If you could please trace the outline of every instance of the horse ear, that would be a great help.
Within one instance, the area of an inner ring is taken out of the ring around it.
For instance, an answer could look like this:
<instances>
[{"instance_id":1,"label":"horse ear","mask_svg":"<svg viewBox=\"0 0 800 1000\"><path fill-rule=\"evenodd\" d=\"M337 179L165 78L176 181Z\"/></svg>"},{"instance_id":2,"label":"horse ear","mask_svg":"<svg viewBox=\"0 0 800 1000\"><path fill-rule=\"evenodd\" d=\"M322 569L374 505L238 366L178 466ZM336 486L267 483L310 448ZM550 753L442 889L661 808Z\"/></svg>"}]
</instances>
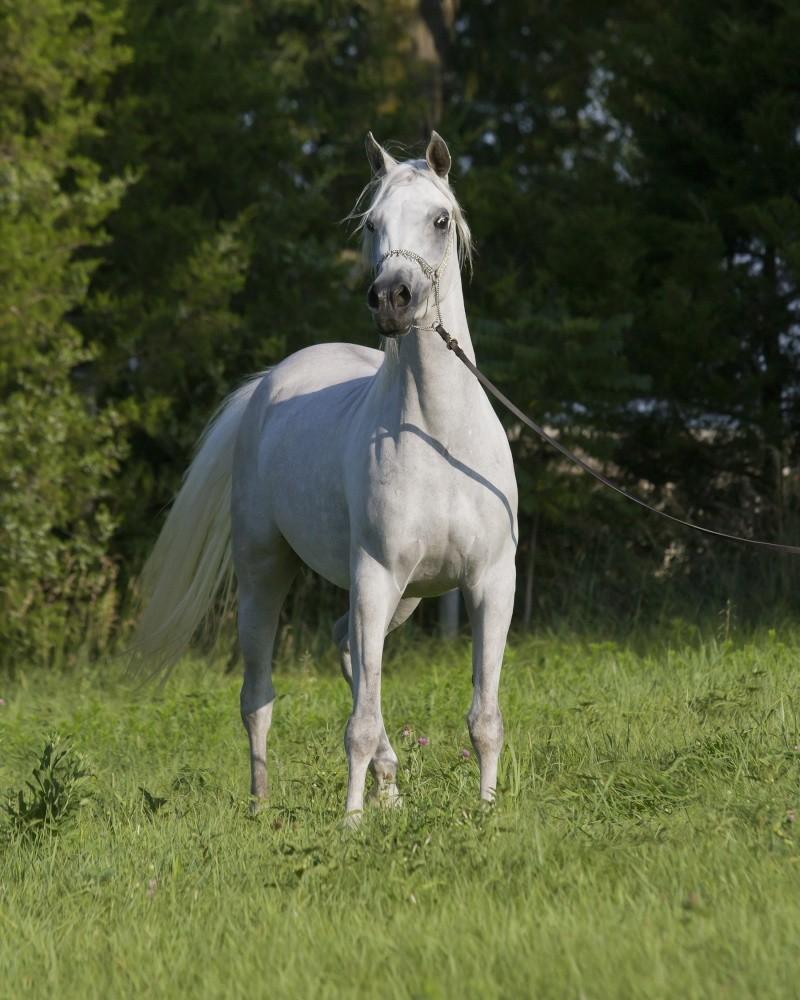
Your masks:
<instances>
[{"instance_id":1,"label":"horse ear","mask_svg":"<svg viewBox=\"0 0 800 1000\"><path fill-rule=\"evenodd\" d=\"M375 139L371 131L369 131L366 136L365 145L367 156L373 172L376 176L380 176L396 165L396 160L389 154L384 149Z\"/></svg>"},{"instance_id":2,"label":"horse ear","mask_svg":"<svg viewBox=\"0 0 800 1000\"><path fill-rule=\"evenodd\" d=\"M430 169L434 171L439 177L446 179L449 173L451 166L451 157L447 145L440 135L435 130L431 132L431 137L426 152L426 160Z\"/></svg>"}]
</instances>

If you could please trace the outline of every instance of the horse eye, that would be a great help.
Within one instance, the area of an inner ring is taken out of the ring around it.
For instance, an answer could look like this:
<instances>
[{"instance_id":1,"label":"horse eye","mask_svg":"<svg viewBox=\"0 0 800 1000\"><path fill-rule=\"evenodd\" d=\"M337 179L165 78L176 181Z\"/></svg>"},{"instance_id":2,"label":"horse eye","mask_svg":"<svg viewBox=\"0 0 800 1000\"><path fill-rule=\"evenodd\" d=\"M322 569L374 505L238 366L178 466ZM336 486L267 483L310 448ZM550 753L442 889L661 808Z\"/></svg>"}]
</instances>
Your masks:
<instances>
[{"instance_id":1,"label":"horse eye","mask_svg":"<svg viewBox=\"0 0 800 1000\"><path fill-rule=\"evenodd\" d=\"M366 228L369 232L373 232L375 231L375 227L373 223L369 220L368 219L365 223Z\"/></svg>"},{"instance_id":2,"label":"horse eye","mask_svg":"<svg viewBox=\"0 0 800 1000\"><path fill-rule=\"evenodd\" d=\"M446 228L449 222L449 217L447 213L443 213L435 220L434 224L437 228L442 229Z\"/></svg>"}]
</instances>

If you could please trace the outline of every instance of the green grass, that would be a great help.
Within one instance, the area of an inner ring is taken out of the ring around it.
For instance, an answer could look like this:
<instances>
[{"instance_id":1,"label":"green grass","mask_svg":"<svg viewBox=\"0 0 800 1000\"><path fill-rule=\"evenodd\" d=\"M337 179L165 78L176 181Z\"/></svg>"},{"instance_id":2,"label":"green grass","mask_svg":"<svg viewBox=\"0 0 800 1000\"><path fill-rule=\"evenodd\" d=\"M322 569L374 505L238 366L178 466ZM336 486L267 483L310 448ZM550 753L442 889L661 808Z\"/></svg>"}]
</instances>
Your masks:
<instances>
[{"instance_id":1,"label":"green grass","mask_svg":"<svg viewBox=\"0 0 800 1000\"><path fill-rule=\"evenodd\" d=\"M3 996L398 997L632 997L797 997L800 993L800 820L800 676L795 633L722 643L674 637L625 645L550 638L517 640L508 651L502 689L507 734L498 804L492 811L477 806L477 764L464 756L470 672L468 646L391 643L385 672L384 717L399 754L403 810L370 810L360 831L347 833L340 825L346 773L342 737L349 693L328 659L318 670L307 661L282 666L270 749L271 805L254 820L247 815L247 747L238 717L236 677L185 662L163 691L126 692L100 671L19 674L0 689L0 790L21 788L55 730L91 763L89 801L38 837L6 823L0 866L0 991Z\"/></svg>"}]
</instances>

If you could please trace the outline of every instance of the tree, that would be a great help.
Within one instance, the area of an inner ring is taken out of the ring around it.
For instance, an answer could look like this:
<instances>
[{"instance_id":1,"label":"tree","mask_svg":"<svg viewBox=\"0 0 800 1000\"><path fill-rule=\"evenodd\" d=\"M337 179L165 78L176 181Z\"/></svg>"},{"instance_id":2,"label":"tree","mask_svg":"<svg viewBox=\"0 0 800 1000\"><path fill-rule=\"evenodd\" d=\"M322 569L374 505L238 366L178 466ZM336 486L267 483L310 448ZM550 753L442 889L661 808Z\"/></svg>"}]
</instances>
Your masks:
<instances>
[{"instance_id":1,"label":"tree","mask_svg":"<svg viewBox=\"0 0 800 1000\"><path fill-rule=\"evenodd\" d=\"M650 482L677 508L729 531L779 540L797 519L799 497L796 484L787 475L798 459L798 283L800 260L800 202L796 182L800 165L800 73L790 40L800 27L800 12L793 3L732 0L714 6L676 0L668 5L625 3L610 11L593 45L603 54L603 104L608 120L621 124L615 159L607 165L609 203L615 205L624 229L637 232L639 251L628 265L626 283L632 319L624 348L632 370L648 378L649 390L624 411L617 453L634 476ZM762 600L789 599L796 590L785 563L778 574L772 560L668 533L684 553L673 565L700 591L729 576L741 562L752 602L754 580Z\"/></svg>"},{"instance_id":2,"label":"tree","mask_svg":"<svg viewBox=\"0 0 800 1000\"><path fill-rule=\"evenodd\" d=\"M618 187L623 194L630 224L635 220L644 236L643 251L631 278L637 317L629 335L628 352L633 364L652 379L651 406L663 432L657 455L641 434L641 419L632 419L632 434L640 434L636 468L656 481L677 478L690 501L707 502L714 499L698 482L711 483L720 473L733 472L750 480L750 487L773 508L779 503L781 466L797 459L798 403L798 267L800 263L800 197L795 183L800 167L800 72L790 39L800 26L800 12L794 4L729 2L711 6L680 0L667 6L632 4L610 21L605 58L608 70L607 104L610 114L624 121L632 139ZM713 430L713 446L698 444L698 428Z\"/></svg>"},{"instance_id":3,"label":"tree","mask_svg":"<svg viewBox=\"0 0 800 1000\"><path fill-rule=\"evenodd\" d=\"M126 416L131 454L119 479L115 509L120 525L112 543L127 572L134 576L157 534L162 512L174 494L200 432L222 399L246 376L275 363L293 351L321 340L378 341L364 304L360 253L342 221L370 175L362 147L368 127L384 135L403 134L397 123L409 111L404 90L408 56L402 34L395 30L396 12L368 3L267 0L257 3L137 0L126 8L125 29L134 58L116 73L102 119L107 133L97 151L110 174L128 169L136 176L109 222L110 237L79 324L99 354L90 374L99 394ZM297 590L301 602L311 593L315 608L343 600L304 580Z\"/></svg>"},{"instance_id":4,"label":"tree","mask_svg":"<svg viewBox=\"0 0 800 1000\"><path fill-rule=\"evenodd\" d=\"M460 8L448 87L451 97L444 126L445 133L460 135L457 159L463 176L455 178L477 241L476 274L467 295L480 363L518 403L555 429L568 444L581 447L601 463L613 455L619 410L647 384L630 370L625 354L625 336L631 322L628 269L639 252L638 232L623 228L623 213L605 193L615 185L611 164L618 144L596 107L601 76L597 67L594 30L604 23L604 9L576 0L567 4L463 3ZM615 500L600 493L592 482L576 476L550 448L514 427L503 414L510 427L520 488L522 587L531 590L534 564L537 559L550 584L586 551L609 539L609 524L627 516Z\"/></svg>"},{"instance_id":5,"label":"tree","mask_svg":"<svg viewBox=\"0 0 800 1000\"><path fill-rule=\"evenodd\" d=\"M800 88L791 42L800 17L795 5L783 2L700 4L694 0L596 5L576 0L564 4L464 3L461 12L450 120L471 141L462 186L479 242L476 338L480 355L513 394L600 461L613 459L616 474L661 502L732 531L776 536L798 503L784 476L797 451L797 253L800 216L797 191ZM659 567L658 553L680 548L685 558L671 561L672 570L725 580L722 564L742 557L635 515L635 528L616 499L604 499L523 437L518 447L523 513L541 512L546 548L558 553L552 572L604 537L613 523L632 553L641 548L651 578ZM606 560L606 589L624 561Z\"/></svg>"},{"instance_id":6,"label":"tree","mask_svg":"<svg viewBox=\"0 0 800 1000\"><path fill-rule=\"evenodd\" d=\"M94 0L30 0L24 4L0 0L0 204L0 441L0 625L4 660L42 659L101 637L113 617L115 568L106 551L113 525L107 502L121 450L115 439L120 424L113 409L99 408L81 381L81 368L92 356L69 317L84 299L104 221L123 191L122 179L103 179L97 162L85 154L87 141L98 138L97 113L109 75L127 58L124 49L115 45L119 16Z\"/></svg>"}]
</instances>

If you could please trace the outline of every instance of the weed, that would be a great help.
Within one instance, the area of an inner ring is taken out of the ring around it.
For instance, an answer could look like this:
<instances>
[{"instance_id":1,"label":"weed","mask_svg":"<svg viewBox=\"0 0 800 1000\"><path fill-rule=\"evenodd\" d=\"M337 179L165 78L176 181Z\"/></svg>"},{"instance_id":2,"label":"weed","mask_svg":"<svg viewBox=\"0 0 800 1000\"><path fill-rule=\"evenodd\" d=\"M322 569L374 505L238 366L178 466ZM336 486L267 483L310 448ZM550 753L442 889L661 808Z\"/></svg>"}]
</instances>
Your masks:
<instances>
[{"instance_id":1,"label":"weed","mask_svg":"<svg viewBox=\"0 0 800 1000\"><path fill-rule=\"evenodd\" d=\"M139 790L142 794L142 806L147 816L151 818L167 804L167 799L153 794L143 786L139 786Z\"/></svg>"},{"instance_id":2,"label":"weed","mask_svg":"<svg viewBox=\"0 0 800 1000\"><path fill-rule=\"evenodd\" d=\"M69 743L57 735L53 735L47 741L33 770L31 779L25 782L25 787L11 794L3 809L12 833L28 837L35 837L46 831L53 832L60 830L88 800L90 793L89 782L93 775L83 757L73 749Z\"/></svg>"}]
</instances>

